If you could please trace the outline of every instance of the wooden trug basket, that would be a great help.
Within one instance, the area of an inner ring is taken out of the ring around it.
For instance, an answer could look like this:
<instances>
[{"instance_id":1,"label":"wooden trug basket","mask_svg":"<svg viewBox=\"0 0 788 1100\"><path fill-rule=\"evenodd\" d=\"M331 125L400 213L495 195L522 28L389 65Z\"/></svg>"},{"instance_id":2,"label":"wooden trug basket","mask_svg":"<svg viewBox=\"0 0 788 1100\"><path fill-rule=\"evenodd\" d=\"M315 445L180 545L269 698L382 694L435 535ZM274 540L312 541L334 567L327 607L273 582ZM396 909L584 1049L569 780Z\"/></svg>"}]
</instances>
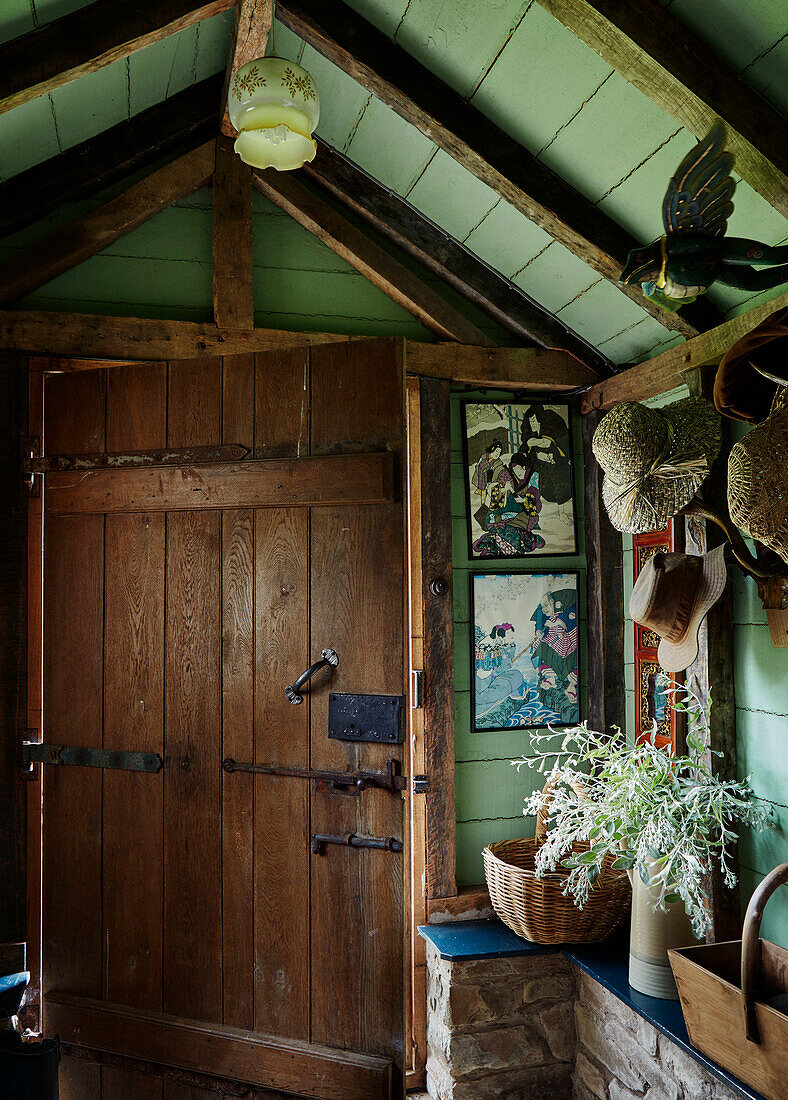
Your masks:
<instances>
[{"instance_id":1,"label":"wooden trug basket","mask_svg":"<svg viewBox=\"0 0 788 1100\"><path fill-rule=\"evenodd\" d=\"M765 1002L788 993L788 950L758 938L765 903L779 886L788 882L788 862L771 871L753 893L746 913L742 940L672 950L668 952L691 1042L703 1053L769 1100L784 1100L788 1092L788 1015Z\"/></svg>"},{"instance_id":2,"label":"wooden trug basket","mask_svg":"<svg viewBox=\"0 0 788 1100\"><path fill-rule=\"evenodd\" d=\"M605 858L602 871L583 909L576 907L573 897L562 894L569 872L558 870L537 879L534 869L537 854L547 835L549 814L549 798L538 812L535 837L502 841L488 845L483 851L485 873L492 906L499 917L512 931L531 942L547 945L600 942L610 937L626 918L631 898L631 888L626 872L612 869L614 854ZM573 851L588 851L589 844L577 843ZM556 781L545 784L545 791L549 791Z\"/></svg>"}]
</instances>

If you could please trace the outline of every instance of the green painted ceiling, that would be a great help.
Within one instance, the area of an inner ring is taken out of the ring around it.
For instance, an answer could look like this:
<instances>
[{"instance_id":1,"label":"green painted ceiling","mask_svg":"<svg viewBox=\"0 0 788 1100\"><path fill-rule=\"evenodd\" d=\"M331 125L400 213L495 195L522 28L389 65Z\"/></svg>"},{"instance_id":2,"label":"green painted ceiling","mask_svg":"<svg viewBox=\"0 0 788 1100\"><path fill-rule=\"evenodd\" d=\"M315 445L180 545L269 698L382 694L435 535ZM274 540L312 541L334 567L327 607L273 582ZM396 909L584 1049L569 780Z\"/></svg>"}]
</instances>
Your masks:
<instances>
[{"instance_id":1,"label":"green painted ceiling","mask_svg":"<svg viewBox=\"0 0 788 1100\"><path fill-rule=\"evenodd\" d=\"M351 5L635 236L647 242L660 235L660 199L671 171L696 140L531 0L348 0ZM416 130L282 26L276 25L275 52L304 64L317 81L321 98L319 135L454 236L617 363L639 360L681 340L510 206ZM228 11L0 116L0 178L5 179L224 68L234 19ZM58 308L92 308L111 301L128 313L134 305L166 315L208 316L210 309L210 197L187 200L29 298L25 304ZM415 322L344 265L297 227L285 227L282 216L256 197L255 278L257 323L309 328L329 326L348 331L420 331ZM781 111L788 114L788 8L784 0L660 0ZM745 183L738 184L730 232L775 243L788 239L786 221ZM0 6L0 41L9 39L82 6L79 0L4 0ZM709 295L728 316L777 292L752 295L717 287ZM156 259L183 266L169 269L160 291L149 267ZM4 253L52 228L49 222L5 243Z\"/></svg>"}]
</instances>

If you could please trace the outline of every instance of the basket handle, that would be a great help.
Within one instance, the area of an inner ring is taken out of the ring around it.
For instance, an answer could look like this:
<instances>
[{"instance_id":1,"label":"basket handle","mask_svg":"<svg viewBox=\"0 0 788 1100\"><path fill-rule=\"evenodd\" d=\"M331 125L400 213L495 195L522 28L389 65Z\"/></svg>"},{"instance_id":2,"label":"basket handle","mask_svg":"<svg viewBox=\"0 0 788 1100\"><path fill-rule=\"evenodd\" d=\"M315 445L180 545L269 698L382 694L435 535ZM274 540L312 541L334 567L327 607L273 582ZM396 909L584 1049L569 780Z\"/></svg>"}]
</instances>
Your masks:
<instances>
[{"instance_id":1,"label":"basket handle","mask_svg":"<svg viewBox=\"0 0 788 1100\"><path fill-rule=\"evenodd\" d=\"M537 814L535 833L535 840L538 846L542 845L547 838L551 804L553 791L558 784L564 780L563 774L558 772L547 780L543 788L543 798L540 804ZM568 784L581 799L585 789L578 781L574 781Z\"/></svg>"},{"instance_id":2,"label":"basket handle","mask_svg":"<svg viewBox=\"0 0 788 1100\"><path fill-rule=\"evenodd\" d=\"M774 869L766 876L753 893L748 905L744 922L742 945L741 972L741 986L744 1004L746 1036L749 1041L757 1044L761 1042L756 1013L755 999L758 982L761 971L761 951L760 928L765 906L772 894L782 885L788 883L788 863L783 863Z\"/></svg>"}]
</instances>

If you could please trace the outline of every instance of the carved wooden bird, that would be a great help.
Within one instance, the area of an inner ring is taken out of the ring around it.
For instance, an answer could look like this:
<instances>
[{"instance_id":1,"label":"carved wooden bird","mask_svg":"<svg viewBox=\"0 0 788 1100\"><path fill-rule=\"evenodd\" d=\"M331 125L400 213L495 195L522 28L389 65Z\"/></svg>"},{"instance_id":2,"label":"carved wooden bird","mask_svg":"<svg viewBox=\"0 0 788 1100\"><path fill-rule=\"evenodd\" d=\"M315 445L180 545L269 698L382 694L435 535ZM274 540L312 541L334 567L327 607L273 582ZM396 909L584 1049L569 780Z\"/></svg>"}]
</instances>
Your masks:
<instances>
[{"instance_id":1,"label":"carved wooden bird","mask_svg":"<svg viewBox=\"0 0 788 1100\"><path fill-rule=\"evenodd\" d=\"M666 234L653 244L630 251L620 279L622 285L640 283L645 296L671 313L706 292L716 280L745 291L769 289L788 281L788 246L770 246L744 238L724 237L728 219L732 213L735 182L731 175L735 157L724 148L726 135L723 124L717 121L709 132L684 158L670 181L662 205L662 219Z\"/></svg>"}]
</instances>

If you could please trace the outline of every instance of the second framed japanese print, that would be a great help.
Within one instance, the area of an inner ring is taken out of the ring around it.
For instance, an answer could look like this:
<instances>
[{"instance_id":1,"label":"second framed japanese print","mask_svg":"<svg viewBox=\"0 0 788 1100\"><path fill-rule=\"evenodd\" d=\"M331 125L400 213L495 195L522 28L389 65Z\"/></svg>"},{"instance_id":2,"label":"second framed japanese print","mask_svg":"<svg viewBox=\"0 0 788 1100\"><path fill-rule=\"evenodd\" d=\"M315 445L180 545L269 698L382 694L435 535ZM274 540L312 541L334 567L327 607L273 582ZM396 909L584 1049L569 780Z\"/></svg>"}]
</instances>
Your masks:
<instances>
[{"instance_id":1,"label":"second framed japanese print","mask_svg":"<svg viewBox=\"0 0 788 1100\"><path fill-rule=\"evenodd\" d=\"M578 573L535 573L513 572L472 573L470 581L471 624L472 728L474 732L573 725L580 721L578 639Z\"/></svg>"},{"instance_id":2,"label":"second framed japanese print","mask_svg":"<svg viewBox=\"0 0 788 1100\"><path fill-rule=\"evenodd\" d=\"M575 555L577 548L570 407L565 403L466 401L463 405L463 438L465 454L469 558L518 560L536 556Z\"/></svg>"}]
</instances>

